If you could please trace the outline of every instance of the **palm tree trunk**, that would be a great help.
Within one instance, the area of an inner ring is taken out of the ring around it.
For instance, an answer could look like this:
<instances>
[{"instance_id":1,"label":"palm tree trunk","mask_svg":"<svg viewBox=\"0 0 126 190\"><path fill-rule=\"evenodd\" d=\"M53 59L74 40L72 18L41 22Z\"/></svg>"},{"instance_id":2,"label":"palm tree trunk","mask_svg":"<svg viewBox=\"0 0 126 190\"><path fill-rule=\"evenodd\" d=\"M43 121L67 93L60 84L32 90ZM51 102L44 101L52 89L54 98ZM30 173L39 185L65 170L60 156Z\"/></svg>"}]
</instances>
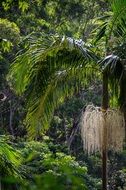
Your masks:
<instances>
[{"instance_id":1,"label":"palm tree trunk","mask_svg":"<svg viewBox=\"0 0 126 190\"><path fill-rule=\"evenodd\" d=\"M103 75L103 84L102 99L102 108L104 120L103 125L103 138L102 153L102 190L107 190L107 127L106 116L106 112L108 108L108 101L109 103L108 96L108 77L106 72L104 72Z\"/></svg>"},{"instance_id":2,"label":"palm tree trunk","mask_svg":"<svg viewBox=\"0 0 126 190\"><path fill-rule=\"evenodd\" d=\"M126 71L124 71L125 73L124 73L120 83L120 93L119 102L121 111L124 113L125 123L125 143L126 141L126 90L125 85L126 81ZM125 65L125 61L123 64Z\"/></svg>"}]
</instances>

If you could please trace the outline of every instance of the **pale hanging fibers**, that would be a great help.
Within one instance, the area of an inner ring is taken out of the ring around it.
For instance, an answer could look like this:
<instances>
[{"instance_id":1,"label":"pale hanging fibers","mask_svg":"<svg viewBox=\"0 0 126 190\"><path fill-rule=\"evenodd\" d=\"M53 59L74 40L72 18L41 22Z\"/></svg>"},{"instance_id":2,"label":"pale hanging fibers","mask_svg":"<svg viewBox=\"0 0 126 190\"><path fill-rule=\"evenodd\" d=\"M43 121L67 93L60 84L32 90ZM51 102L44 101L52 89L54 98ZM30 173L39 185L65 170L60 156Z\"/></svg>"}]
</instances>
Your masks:
<instances>
[{"instance_id":1,"label":"pale hanging fibers","mask_svg":"<svg viewBox=\"0 0 126 190\"><path fill-rule=\"evenodd\" d=\"M106 118L107 134L107 144L108 150L112 150L116 152L122 151L125 137L125 122L123 113L119 110L115 109L108 109L105 113L103 112L102 111L100 107L94 107L93 105L89 105L88 107L87 105L85 112L82 113L80 124L81 128L81 134L83 142L83 147L85 151L89 154L99 151L101 152L104 145L103 142L103 130L104 114L106 114Z\"/></svg>"}]
</instances>

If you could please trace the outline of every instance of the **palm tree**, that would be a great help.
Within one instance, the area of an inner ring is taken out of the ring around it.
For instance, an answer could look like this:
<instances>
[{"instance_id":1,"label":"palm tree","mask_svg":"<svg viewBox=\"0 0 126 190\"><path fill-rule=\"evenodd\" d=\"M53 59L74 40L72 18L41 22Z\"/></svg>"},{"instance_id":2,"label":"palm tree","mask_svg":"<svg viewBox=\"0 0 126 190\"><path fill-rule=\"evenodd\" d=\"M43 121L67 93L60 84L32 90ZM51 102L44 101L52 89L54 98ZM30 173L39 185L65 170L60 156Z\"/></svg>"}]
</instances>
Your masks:
<instances>
[{"instance_id":1,"label":"palm tree","mask_svg":"<svg viewBox=\"0 0 126 190\"><path fill-rule=\"evenodd\" d=\"M103 70L103 92L102 109L106 111L109 105L109 101L108 86L109 86L109 84L113 94L113 97L116 97L118 106L119 106L124 113L125 119L126 122L126 103L125 105L126 100L125 79L126 79L125 62L125 54L121 54L117 51L116 50L116 55L113 54L113 49L119 49L117 48L121 46L119 45L126 46L124 45L126 34L126 21L125 23L126 15L125 13L126 9L126 0L122 0L118 1L119 0L113 0L111 4L112 12L108 13L105 16L102 20L103 22L101 26L100 24L100 29L96 36L95 41L95 43L104 38L105 44L105 51L108 56L104 58L101 62L102 65L104 69ZM107 142L106 135L107 131L106 130L106 126L104 126L104 135L103 140L106 145L103 150L102 156L103 156L103 185L102 189L107 189ZM121 51L123 50L122 46L121 48L120 47Z\"/></svg>"},{"instance_id":2,"label":"palm tree","mask_svg":"<svg viewBox=\"0 0 126 190\"><path fill-rule=\"evenodd\" d=\"M11 81L11 84L16 90L19 95L26 91L28 103L27 101L28 112L26 118L26 122L28 123L30 135L33 135L36 131L38 132L44 129L47 129L55 108L64 101L65 97L72 95L75 92L84 84L86 85L92 78L94 76L99 74L95 70L99 69L96 63L98 61L98 57L92 52L91 48L87 48L87 45L81 40L75 40L71 38L63 37L63 38L58 36L41 34L40 38L31 36L28 38L29 46L24 53L20 52L16 58L11 68L9 76L9 80Z\"/></svg>"},{"instance_id":3,"label":"palm tree","mask_svg":"<svg viewBox=\"0 0 126 190\"><path fill-rule=\"evenodd\" d=\"M112 13L105 16L101 28L97 34L95 42L98 44L102 38L105 43L105 54L108 55L104 58L99 57L93 50L92 46L86 44L81 40L75 40L71 38L52 35L41 34L41 36L35 35L31 35L27 37L27 47L17 55L15 60L11 67L9 77L11 84L20 96L24 91L27 99L27 106L28 110L26 120L30 134L31 136L35 133L39 134L42 129L47 129L54 111L57 106L64 101L65 97L70 96L75 92L83 85L87 85L95 77L99 77L99 73L101 75L103 83L103 88L102 111L106 112L109 106L109 91L111 91L112 95L111 99L116 97L118 104L122 110L126 113L126 98L125 81L126 77L125 64L125 59L116 52L116 55L113 54L113 48L118 49L120 43L122 43L125 38L126 30L125 18L126 0L112 0ZM104 129L104 135L103 140L105 145L102 152L103 168L103 189L107 190L107 152L106 123Z\"/></svg>"}]
</instances>

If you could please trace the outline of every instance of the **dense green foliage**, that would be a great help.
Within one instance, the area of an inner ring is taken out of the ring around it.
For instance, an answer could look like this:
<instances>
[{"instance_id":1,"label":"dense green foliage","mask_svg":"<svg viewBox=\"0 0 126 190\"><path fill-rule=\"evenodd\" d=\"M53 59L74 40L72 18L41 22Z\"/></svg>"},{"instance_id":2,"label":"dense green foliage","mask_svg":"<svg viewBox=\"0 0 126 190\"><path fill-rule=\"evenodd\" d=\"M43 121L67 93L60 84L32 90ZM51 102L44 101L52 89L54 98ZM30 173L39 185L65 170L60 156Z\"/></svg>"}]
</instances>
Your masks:
<instances>
[{"instance_id":1,"label":"dense green foliage","mask_svg":"<svg viewBox=\"0 0 126 190\"><path fill-rule=\"evenodd\" d=\"M125 0L63 0L1 0L0 7L0 89L7 97L4 102L0 101L0 124L0 189L5 190L54 190L101 190L101 155L98 154L89 156L83 151L80 132L79 122L82 110L89 104L101 105L102 87L101 73L106 71L109 77L110 106L120 107L126 114L126 92L125 88L126 74L125 68L126 46L125 40L126 32L126 13L125 15L126 4ZM108 159L109 190L125 190L126 186L126 150L124 146L124 151L120 153L109 152Z\"/></svg>"}]
</instances>

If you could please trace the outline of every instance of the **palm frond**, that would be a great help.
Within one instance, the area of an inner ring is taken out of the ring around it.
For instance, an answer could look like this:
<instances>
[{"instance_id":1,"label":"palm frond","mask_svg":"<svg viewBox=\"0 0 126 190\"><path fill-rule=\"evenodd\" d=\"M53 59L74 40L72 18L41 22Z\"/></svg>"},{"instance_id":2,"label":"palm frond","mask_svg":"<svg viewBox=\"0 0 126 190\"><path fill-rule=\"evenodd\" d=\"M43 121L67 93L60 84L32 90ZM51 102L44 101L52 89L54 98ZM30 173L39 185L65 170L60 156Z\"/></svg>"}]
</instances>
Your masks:
<instances>
[{"instance_id":1,"label":"palm frond","mask_svg":"<svg viewBox=\"0 0 126 190\"><path fill-rule=\"evenodd\" d=\"M0 165L1 177L6 177L10 175L14 177L21 177L21 175L19 171L19 167L21 163L21 155L18 151L14 150L14 148L9 144L7 139L3 136L0 136Z\"/></svg>"},{"instance_id":2,"label":"palm frond","mask_svg":"<svg viewBox=\"0 0 126 190\"><path fill-rule=\"evenodd\" d=\"M102 38L106 36L106 30L108 22L104 21L106 22L104 22L100 25L101 26L96 29L98 32L97 32L95 37L94 44L95 44Z\"/></svg>"},{"instance_id":3,"label":"palm frond","mask_svg":"<svg viewBox=\"0 0 126 190\"><path fill-rule=\"evenodd\" d=\"M118 101L118 105L120 104L119 101L120 97L120 93L122 90L122 88L125 88L125 85L121 86L121 84L125 74L124 75L125 68L123 63L121 59L116 55L113 55L113 54L106 57L102 60L99 63L101 68L102 67L102 72L107 72L109 81L110 91L111 93L110 102L113 102L113 99L115 102L115 98L117 103ZM121 95L122 97L122 94Z\"/></svg>"},{"instance_id":4,"label":"palm frond","mask_svg":"<svg viewBox=\"0 0 126 190\"><path fill-rule=\"evenodd\" d=\"M106 38L106 42L107 44L110 40L110 43L116 43L122 41L126 36L126 21L125 23L126 17L126 1L124 0L112 0L110 4L111 4L111 11L113 12L107 12L105 17L99 18L102 22L100 23L102 23L97 29L96 28L97 32L95 39L95 43L102 39L101 38L105 37ZM116 41L115 39L116 37Z\"/></svg>"},{"instance_id":5,"label":"palm frond","mask_svg":"<svg viewBox=\"0 0 126 190\"><path fill-rule=\"evenodd\" d=\"M9 80L11 80L16 90L19 94L25 91L26 87L30 82L32 77L33 79L34 77L34 73L36 76L36 72L38 69L38 67L53 69L59 65L59 68L61 68L61 63L63 68L67 67L71 67L71 63L70 60L68 63L68 59L67 57L73 56L70 52L74 51L78 52L78 59L82 58L88 60L93 60L91 59L97 60L98 58L92 51L86 48L86 46L83 41L75 40L70 38L66 38L66 37L61 38L58 36L48 35L42 34L40 38L38 40L35 38L30 36L28 40L29 44L24 53L24 50L22 51L17 55L15 60L11 67L10 75L9 76ZM57 64L57 62L56 58L58 58L58 62L62 55L63 53L66 60L65 60ZM72 65L72 67L76 66L76 62ZM48 64L45 63L48 62ZM13 80L10 79L13 78ZM21 72L16 72L19 71Z\"/></svg>"},{"instance_id":6,"label":"palm frond","mask_svg":"<svg viewBox=\"0 0 126 190\"><path fill-rule=\"evenodd\" d=\"M48 35L42 34L40 38L36 40L36 39L30 37L29 42L29 46L27 47L25 52L20 52L11 67L9 78L12 82L11 83L18 93L19 94L26 92L28 99L28 112L26 120L30 127L35 130L32 131L39 131L43 128L47 128L54 110L64 99L67 96L69 96L79 89L80 84L82 84L82 78L85 72L86 76L92 75L92 72L86 74L86 67L88 67L88 71L98 66L96 63L98 58L86 44L81 40L75 40L71 38L64 37L62 38L58 36ZM86 85L87 81L88 77L84 79ZM90 61L90 68L88 65Z\"/></svg>"},{"instance_id":7,"label":"palm frond","mask_svg":"<svg viewBox=\"0 0 126 190\"><path fill-rule=\"evenodd\" d=\"M79 92L79 89L86 87L93 80L95 80L96 76L98 79L99 75L98 69L96 73L96 68L97 70L96 66L94 70L89 66L91 65L88 65L84 68L80 68L80 67L67 70L68 71L65 70L57 72L57 73L54 79L52 79L48 85L44 94L43 93L37 98L37 102L36 99L34 105L33 102L33 97L31 97L31 101L29 103L28 107L30 108L26 118L27 122L29 125L29 136L33 136L35 133L40 134L41 131L48 128L54 112L55 108L64 101L66 97L71 97L74 93Z\"/></svg>"}]
</instances>

